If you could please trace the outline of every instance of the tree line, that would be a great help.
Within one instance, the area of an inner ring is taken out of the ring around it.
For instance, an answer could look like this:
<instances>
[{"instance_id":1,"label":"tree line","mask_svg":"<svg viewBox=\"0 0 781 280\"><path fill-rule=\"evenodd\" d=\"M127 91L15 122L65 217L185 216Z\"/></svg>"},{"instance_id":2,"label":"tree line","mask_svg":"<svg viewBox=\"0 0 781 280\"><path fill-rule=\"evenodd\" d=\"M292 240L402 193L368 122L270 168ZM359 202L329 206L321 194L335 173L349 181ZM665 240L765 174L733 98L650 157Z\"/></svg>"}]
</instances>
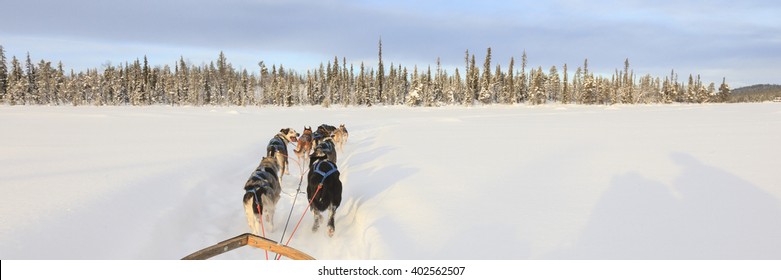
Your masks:
<instances>
[{"instance_id":1,"label":"tree line","mask_svg":"<svg viewBox=\"0 0 781 280\"><path fill-rule=\"evenodd\" d=\"M3 48L0 44L0 102L11 105L148 105L159 104L200 106L205 105L227 105L248 106L275 105L279 106L316 105L372 106L376 104L391 105L426 106L492 104L544 104L550 102L584 104L688 103L725 102L730 101L730 90L725 78L717 90L713 81L706 86L699 76L689 75L687 83L679 81L678 73L673 71L667 77L636 76L626 58L623 67L608 77L589 71L587 58L569 77L568 65L552 66L548 69L528 67L525 50L518 65L512 56L506 68L492 62L491 48L487 48L482 67L477 66L475 55L467 50L464 57L464 72L455 67L454 73L448 73L437 59L434 69L429 65L425 69L413 64L411 71L405 66L392 63L386 68L382 59L382 43L380 40L377 68L361 64L357 67L338 57L302 74L281 65L271 65L271 69L262 61L258 63L259 74L250 73L245 69L236 69L228 61L223 52L219 53L217 60L199 65L188 64L182 56L173 66L166 65L150 67L146 57L118 65L103 65L101 72L95 68L77 72L72 69L66 72L61 62L55 65L48 61L33 62L28 52L24 63L14 56L8 62Z\"/></svg>"}]
</instances>

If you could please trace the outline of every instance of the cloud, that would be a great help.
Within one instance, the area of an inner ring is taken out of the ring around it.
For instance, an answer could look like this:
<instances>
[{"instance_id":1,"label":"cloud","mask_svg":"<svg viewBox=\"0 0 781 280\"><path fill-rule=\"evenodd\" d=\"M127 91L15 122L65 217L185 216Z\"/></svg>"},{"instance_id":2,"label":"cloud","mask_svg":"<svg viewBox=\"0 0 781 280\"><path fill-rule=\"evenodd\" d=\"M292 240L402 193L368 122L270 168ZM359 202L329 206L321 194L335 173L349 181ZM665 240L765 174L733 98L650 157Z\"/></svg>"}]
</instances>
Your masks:
<instances>
[{"instance_id":1,"label":"cloud","mask_svg":"<svg viewBox=\"0 0 781 280\"><path fill-rule=\"evenodd\" d=\"M70 40L122 45L143 45L159 48L172 47L186 56L193 50L210 50L215 54L224 49L228 56L245 57L257 55L254 61L240 63L252 67L261 59L275 63L313 68L335 56L357 62L376 60L378 38L382 37L386 62L416 63L421 67L434 63L438 57L447 65L462 67L464 51L468 49L482 62L487 47L491 47L496 62L506 65L512 55L518 59L525 49L531 65L547 67L551 65L580 64L587 57L595 68L603 67L606 72L622 67L624 58L630 58L634 65L649 68L689 68L693 69L742 68L736 58L779 64L776 53L781 53L781 24L776 15L781 13L781 5L771 1L743 1L735 3L720 0L703 5L698 1L488 1L292 1L262 1L240 0L214 1L88 1L29 0L7 3L8 12L0 20L0 36L66 38ZM281 58L291 58L299 61L284 62Z\"/></svg>"}]
</instances>

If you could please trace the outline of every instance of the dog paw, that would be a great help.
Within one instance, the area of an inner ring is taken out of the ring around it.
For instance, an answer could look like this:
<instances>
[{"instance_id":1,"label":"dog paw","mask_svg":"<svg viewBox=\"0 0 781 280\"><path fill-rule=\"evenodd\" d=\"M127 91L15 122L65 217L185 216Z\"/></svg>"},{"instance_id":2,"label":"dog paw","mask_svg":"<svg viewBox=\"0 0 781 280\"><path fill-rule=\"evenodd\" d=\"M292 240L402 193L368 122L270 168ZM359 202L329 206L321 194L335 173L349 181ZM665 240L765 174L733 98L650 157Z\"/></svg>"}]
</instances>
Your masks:
<instances>
[{"instance_id":1,"label":"dog paw","mask_svg":"<svg viewBox=\"0 0 781 280\"><path fill-rule=\"evenodd\" d=\"M319 228L319 226L320 225L317 224L313 225L312 230L312 232L317 232Z\"/></svg>"},{"instance_id":2,"label":"dog paw","mask_svg":"<svg viewBox=\"0 0 781 280\"><path fill-rule=\"evenodd\" d=\"M333 227L329 227L328 230L328 235L329 237L333 237L335 230Z\"/></svg>"}]
</instances>

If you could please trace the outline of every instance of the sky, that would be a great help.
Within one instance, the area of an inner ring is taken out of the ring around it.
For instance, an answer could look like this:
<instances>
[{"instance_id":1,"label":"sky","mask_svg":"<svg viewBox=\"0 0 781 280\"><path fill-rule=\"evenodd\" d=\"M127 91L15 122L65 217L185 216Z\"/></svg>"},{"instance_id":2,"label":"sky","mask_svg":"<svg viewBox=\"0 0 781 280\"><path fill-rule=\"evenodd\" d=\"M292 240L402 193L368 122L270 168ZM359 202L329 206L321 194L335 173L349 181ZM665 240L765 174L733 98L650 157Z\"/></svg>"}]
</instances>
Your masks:
<instances>
[{"instance_id":1,"label":"sky","mask_svg":"<svg viewBox=\"0 0 781 280\"><path fill-rule=\"evenodd\" d=\"M560 68L566 63L571 73L588 59L590 71L607 76L622 68L626 58L637 75L668 76L673 68L684 82L689 74L701 74L703 81L720 83L724 76L733 87L765 83L781 83L781 2L775 0L717 1L680 0L676 1L592 0L517 1L405 0L388 1L278 0L149 0L127 1L99 0L30 0L22 1L0 0L0 42L9 61L13 55L23 59L29 51L32 60L62 61L65 67L80 70L116 65L146 56L152 65L173 65L180 57L196 65L215 60L221 50L235 67L257 72L259 60L303 73L337 57L357 66L362 62L376 68L378 41L382 40L384 65L435 67L438 57L446 69L463 68L465 50L475 55L477 63L481 65L488 47L492 49L492 67L498 64L505 70L512 56L518 61L523 53L527 53L529 67Z\"/></svg>"}]
</instances>

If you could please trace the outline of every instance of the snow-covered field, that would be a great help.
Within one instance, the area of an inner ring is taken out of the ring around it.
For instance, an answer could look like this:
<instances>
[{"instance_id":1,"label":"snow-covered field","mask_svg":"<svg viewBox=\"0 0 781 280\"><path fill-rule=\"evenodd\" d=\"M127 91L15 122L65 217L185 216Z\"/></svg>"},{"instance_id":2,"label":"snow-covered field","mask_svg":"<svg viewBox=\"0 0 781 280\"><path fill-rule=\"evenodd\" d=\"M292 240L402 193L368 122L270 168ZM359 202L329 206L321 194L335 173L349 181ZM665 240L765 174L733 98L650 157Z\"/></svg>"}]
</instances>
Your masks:
<instances>
[{"instance_id":1,"label":"snow-covered field","mask_svg":"<svg viewBox=\"0 0 781 280\"><path fill-rule=\"evenodd\" d=\"M351 138L338 158L344 187L342 206L336 212L336 235L329 239L323 230L311 233L312 215L308 213L290 245L320 259L445 259L781 259L781 105L777 103L745 104L618 106L512 106L421 108L395 107L347 108L293 107L50 107L0 106L0 259L175 259L249 230L241 205L242 186L265 152L266 144L280 128L345 123ZM275 218L275 228L267 237L280 241L301 171L294 163L290 175L283 178L283 193ZM247 247L221 255L218 259L265 259L263 251ZM299 195L287 234L304 211L306 197Z\"/></svg>"}]
</instances>

